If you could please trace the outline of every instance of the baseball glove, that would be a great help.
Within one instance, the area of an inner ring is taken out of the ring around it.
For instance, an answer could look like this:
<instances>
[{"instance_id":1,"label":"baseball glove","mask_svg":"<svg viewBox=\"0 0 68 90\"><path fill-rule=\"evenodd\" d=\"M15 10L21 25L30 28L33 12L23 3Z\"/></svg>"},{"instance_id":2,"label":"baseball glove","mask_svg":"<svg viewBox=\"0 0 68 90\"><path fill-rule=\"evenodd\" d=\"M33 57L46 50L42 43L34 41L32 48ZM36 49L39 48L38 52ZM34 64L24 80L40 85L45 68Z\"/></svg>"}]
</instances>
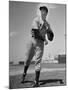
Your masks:
<instances>
[{"instance_id":1,"label":"baseball glove","mask_svg":"<svg viewBox=\"0 0 68 90\"><path fill-rule=\"evenodd\" d=\"M49 41L53 41L54 35L53 31L48 29L47 32L47 36Z\"/></svg>"}]
</instances>

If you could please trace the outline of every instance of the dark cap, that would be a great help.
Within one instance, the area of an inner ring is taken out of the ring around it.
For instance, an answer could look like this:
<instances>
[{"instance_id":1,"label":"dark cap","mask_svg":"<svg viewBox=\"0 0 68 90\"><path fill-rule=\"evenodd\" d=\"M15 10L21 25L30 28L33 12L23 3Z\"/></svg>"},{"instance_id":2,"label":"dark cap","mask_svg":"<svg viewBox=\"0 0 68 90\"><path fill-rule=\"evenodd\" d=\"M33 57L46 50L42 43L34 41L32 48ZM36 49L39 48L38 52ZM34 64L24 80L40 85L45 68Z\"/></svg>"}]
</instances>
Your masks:
<instances>
[{"instance_id":1,"label":"dark cap","mask_svg":"<svg viewBox=\"0 0 68 90\"><path fill-rule=\"evenodd\" d=\"M42 10L46 10L47 14L48 12L48 8L46 6L42 6L38 9Z\"/></svg>"}]
</instances>

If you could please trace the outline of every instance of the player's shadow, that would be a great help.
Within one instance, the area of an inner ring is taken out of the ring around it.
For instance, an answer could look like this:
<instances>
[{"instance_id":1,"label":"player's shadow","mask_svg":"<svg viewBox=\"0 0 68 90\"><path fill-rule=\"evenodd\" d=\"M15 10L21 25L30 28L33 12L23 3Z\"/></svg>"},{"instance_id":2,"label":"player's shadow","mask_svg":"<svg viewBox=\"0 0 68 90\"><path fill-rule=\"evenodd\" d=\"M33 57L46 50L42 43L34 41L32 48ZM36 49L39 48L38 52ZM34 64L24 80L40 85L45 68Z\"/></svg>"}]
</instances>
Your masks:
<instances>
[{"instance_id":1,"label":"player's shadow","mask_svg":"<svg viewBox=\"0 0 68 90\"><path fill-rule=\"evenodd\" d=\"M64 83L62 79L49 79L45 80L41 80L39 81L41 86L42 85L49 83L53 83L60 82L60 84L63 84Z\"/></svg>"},{"instance_id":2,"label":"player's shadow","mask_svg":"<svg viewBox=\"0 0 68 90\"><path fill-rule=\"evenodd\" d=\"M23 81L25 82L20 82L23 83L33 83L33 81Z\"/></svg>"},{"instance_id":3,"label":"player's shadow","mask_svg":"<svg viewBox=\"0 0 68 90\"><path fill-rule=\"evenodd\" d=\"M45 80L41 80L39 81L40 85L44 85L48 83L53 83L60 82L60 84L63 84L64 83L62 79L49 79ZM24 81L24 83L33 83L33 81L31 81L27 80L29 81Z\"/></svg>"}]
</instances>

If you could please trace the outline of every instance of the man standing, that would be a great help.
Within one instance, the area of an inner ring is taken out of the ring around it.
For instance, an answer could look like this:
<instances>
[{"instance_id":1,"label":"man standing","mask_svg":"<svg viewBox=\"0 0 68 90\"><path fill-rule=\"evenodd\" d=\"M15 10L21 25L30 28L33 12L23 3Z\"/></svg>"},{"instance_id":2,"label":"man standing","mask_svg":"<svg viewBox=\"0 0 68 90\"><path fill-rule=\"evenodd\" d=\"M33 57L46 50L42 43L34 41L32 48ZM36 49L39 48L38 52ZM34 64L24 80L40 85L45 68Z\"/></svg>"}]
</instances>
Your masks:
<instances>
[{"instance_id":1,"label":"man standing","mask_svg":"<svg viewBox=\"0 0 68 90\"><path fill-rule=\"evenodd\" d=\"M25 63L24 70L22 80L21 84L22 83L23 83L25 79L25 77L27 73L28 68L33 57L35 54L35 61L36 59L35 68L35 75L36 73L34 84L33 86L36 87L40 86L39 85L39 80L41 67L42 55L43 57L44 44L44 42L46 46L48 43L48 41L46 39L46 34L48 38L48 40L52 41L54 36L54 35L50 27L50 26L46 20L46 19L48 12L48 8L45 6L43 6L39 8L41 15L35 18L32 25L31 34L32 35L31 38L30 46L28 51L27 54L26 65Z\"/></svg>"}]
</instances>

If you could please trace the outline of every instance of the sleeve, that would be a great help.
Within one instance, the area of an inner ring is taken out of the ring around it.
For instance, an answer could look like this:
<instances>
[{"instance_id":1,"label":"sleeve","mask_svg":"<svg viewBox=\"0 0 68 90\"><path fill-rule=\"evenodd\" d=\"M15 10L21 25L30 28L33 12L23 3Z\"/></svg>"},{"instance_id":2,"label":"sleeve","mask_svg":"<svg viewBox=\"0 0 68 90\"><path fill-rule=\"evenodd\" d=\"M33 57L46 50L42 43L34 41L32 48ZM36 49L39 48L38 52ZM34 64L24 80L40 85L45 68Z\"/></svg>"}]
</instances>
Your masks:
<instances>
[{"instance_id":1,"label":"sleeve","mask_svg":"<svg viewBox=\"0 0 68 90\"><path fill-rule=\"evenodd\" d=\"M31 31L32 37L36 37L38 33L38 28L37 21L38 23L38 18L37 17L35 18L34 19L32 23Z\"/></svg>"},{"instance_id":2,"label":"sleeve","mask_svg":"<svg viewBox=\"0 0 68 90\"><path fill-rule=\"evenodd\" d=\"M37 17L33 20L32 25L32 29L38 29L38 17Z\"/></svg>"}]
</instances>

